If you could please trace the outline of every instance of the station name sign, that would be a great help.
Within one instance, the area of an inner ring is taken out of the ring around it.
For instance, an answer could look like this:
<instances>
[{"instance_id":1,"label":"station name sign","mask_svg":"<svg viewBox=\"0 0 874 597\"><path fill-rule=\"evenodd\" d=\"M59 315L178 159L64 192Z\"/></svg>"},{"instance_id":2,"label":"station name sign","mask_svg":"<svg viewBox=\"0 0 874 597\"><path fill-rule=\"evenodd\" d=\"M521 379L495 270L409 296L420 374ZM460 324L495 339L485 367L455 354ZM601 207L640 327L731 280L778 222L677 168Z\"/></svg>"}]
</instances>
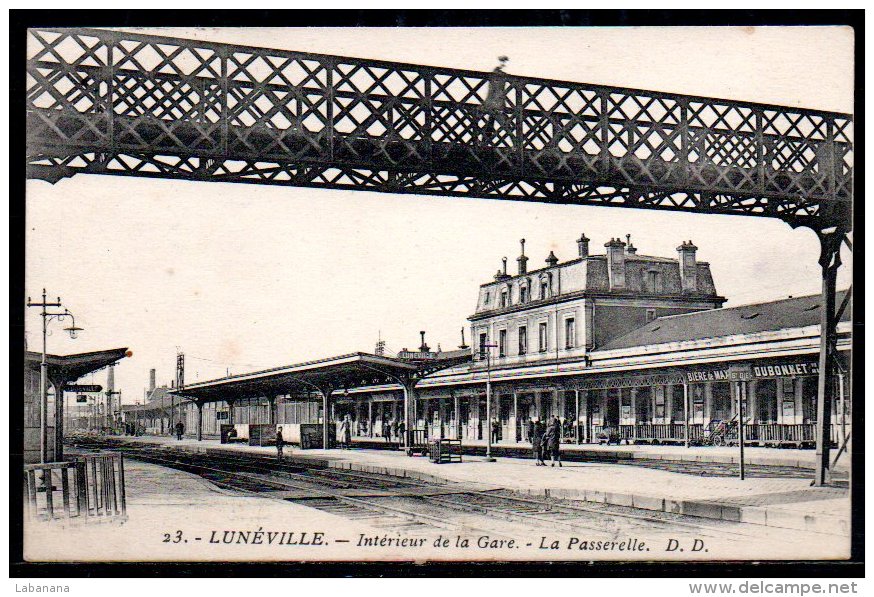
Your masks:
<instances>
[{"instance_id":1,"label":"station name sign","mask_svg":"<svg viewBox=\"0 0 874 597\"><path fill-rule=\"evenodd\" d=\"M436 360L439 354L435 352L406 351L400 351L397 356L398 359L415 360Z\"/></svg>"},{"instance_id":2,"label":"station name sign","mask_svg":"<svg viewBox=\"0 0 874 597\"><path fill-rule=\"evenodd\" d=\"M101 385L68 385L64 387L64 391L70 392L83 393L92 393L101 392L103 388Z\"/></svg>"},{"instance_id":3,"label":"station name sign","mask_svg":"<svg viewBox=\"0 0 874 597\"><path fill-rule=\"evenodd\" d=\"M739 381L760 378L805 376L818 375L818 363L777 363L770 365L757 365L741 367L733 366L726 369L714 370L690 371L685 373L687 382L728 381Z\"/></svg>"}]
</instances>

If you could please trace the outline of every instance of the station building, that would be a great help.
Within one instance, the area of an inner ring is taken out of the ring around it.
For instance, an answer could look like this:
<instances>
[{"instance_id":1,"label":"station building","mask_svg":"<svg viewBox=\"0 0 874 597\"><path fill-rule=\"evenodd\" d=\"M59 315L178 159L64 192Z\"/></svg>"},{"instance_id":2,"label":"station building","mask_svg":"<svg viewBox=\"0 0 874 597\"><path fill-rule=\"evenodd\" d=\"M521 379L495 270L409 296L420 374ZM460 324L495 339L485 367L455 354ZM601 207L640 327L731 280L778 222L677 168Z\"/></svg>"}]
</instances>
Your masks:
<instances>
[{"instance_id":1,"label":"station building","mask_svg":"<svg viewBox=\"0 0 874 597\"><path fill-rule=\"evenodd\" d=\"M676 257L640 255L629 239L609 239L602 254L592 254L584 234L577 241L577 257L562 264L551 251L542 267L530 270L523 240L515 275L508 274L506 265L478 289L475 312L469 317L472 342L469 361L425 375L412 389L410 422L428 438L457 438L474 443L485 440L490 430L498 443L527 442L529 420L559 417L566 442L597 442L609 438L630 442L673 443L704 440L717 424L737 416L739 394L743 399L747 438L751 443L798 446L813 445L815 439L820 303L818 295L726 308L715 287L708 263L699 260L693 241L680 241ZM398 383L353 383L333 393L329 403L315 391L290 387L284 393L274 370L245 374L246 395L235 393L234 379L198 383L197 391L212 391L210 399L187 407L186 429L195 430L200 419L204 435L218 436L222 424L299 424L324 422L326 403L330 421L350 417L354 436L361 440L397 440L397 422L404 418L404 388ZM831 429L835 444L849 436L851 381L849 352L851 348L850 307L844 309L838 328L839 369ZM491 423L486 418L486 380L491 380ZM259 396L255 382L259 379L272 389ZM846 292L840 292L836 304L850 303ZM423 339L420 355L432 355ZM227 391L231 402L221 399L221 391Z\"/></svg>"}]
</instances>

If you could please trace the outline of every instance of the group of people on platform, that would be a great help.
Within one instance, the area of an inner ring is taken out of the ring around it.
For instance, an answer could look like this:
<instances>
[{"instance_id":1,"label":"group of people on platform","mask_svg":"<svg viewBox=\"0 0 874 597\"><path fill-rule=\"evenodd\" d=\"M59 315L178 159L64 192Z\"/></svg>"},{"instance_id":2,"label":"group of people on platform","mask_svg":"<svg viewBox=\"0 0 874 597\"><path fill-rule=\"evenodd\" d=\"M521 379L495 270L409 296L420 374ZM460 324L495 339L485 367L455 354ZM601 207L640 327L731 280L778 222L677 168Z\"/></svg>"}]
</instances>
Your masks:
<instances>
[{"instance_id":1,"label":"group of people on platform","mask_svg":"<svg viewBox=\"0 0 874 597\"><path fill-rule=\"evenodd\" d=\"M387 443L392 441L395 437L399 443L404 436L406 429L404 421L397 419L384 419L382 422L382 432L381 434Z\"/></svg>"},{"instance_id":2,"label":"group of people on platform","mask_svg":"<svg viewBox=\"0 0 874 597\"><path fill-rule=\"evenodd\" d=\"M536 466L546 466L545 459L548 456L551 460L551 466L554 467L557 461L559 467L562 467L560 451L562 432L561 421L554 415L548 424L538 419L529 419L528 426L528 435L532 444L532 449Z\"/></svg>"}]
</instances>

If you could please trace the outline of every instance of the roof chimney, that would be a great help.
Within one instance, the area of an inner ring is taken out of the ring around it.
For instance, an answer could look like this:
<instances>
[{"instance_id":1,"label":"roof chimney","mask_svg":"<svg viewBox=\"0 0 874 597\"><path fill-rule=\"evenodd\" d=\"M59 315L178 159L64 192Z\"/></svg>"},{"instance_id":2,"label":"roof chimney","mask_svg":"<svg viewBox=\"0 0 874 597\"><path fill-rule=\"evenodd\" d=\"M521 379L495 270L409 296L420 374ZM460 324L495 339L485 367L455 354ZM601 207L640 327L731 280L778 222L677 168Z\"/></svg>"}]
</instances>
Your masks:
<instances>
[{"instance_id":1,"label":"roof chimney","mask_svg":"<svg viewBox=\"0 0 874 597\"><path fill-rule=\"evenodd\" d=\"M556 266L558 262L558 258L555 256L553 251L550 251L550 253L546 260L546 262L549 266L550 267L554 267Z\"/></svg>"},{"instance_id":2,"label":"roof chimney","mask_svg":"<svg viewBox=\"0 0 874 597\"><path fill-rule=\"evenodd\" d=\"M429 347L425 342L425 331L420 331L421 339L421 344L419 348L420 353L421 352L429 352L430 348Z\"/></svg>"},{"instance_id":3,"label":"roof chimney","mask_svg":"<svg viewBox=\"0 0 874 597\"><path fill-rule=\"evenodd\" d=\"M524 238L520 240L521 246L521 255L517 258L518 266L518 274L523 275L527 273L527 262L529 258L524 254L525 244L525 240Z\"/></svg>"},{"instance_id":4,"label":"roof chimney","mask_svg":"<svg viewBox=\"0 0 874 597\"><path fill-rule=\"evenodd\" d=\"M503 270L498 270L495 276L495 281L500 281L511 278L507 273L507 257L502 257Z\"/></svg>"},{"instance_id":5,"label":"roof chimney","mask_svg":"<svg viewBox=\"0 0 874 597\"><path fill-rule=\"evenodd\" d=\"M149 392L150 394L155 391L156 385L156 369L152 368L154 369L150 369L149 380Z\"/></svg>"},{"instance_id":6,"label":"roof chimney","mask_svg":"<svg viewBox=\"0 0 874 597\"><path fill-rule=\"evenodd\" d=\"M629 255L633 255L637 253L637 248L632 245L631 240L631 235L627 233L626 237L627 241L627 245L626 250Z\"/></svg>"},{"instance_id":7,"label":"roof chimney","mask_svg":"<svg viewBox=\"0 0 874 597\"><path fill-rule=\"evenodd\" d=\"M469 348L465 341L465 337L464 333L465 331L463 326L461 329L461 344L458 348L462 350L467 350L465 349Z\"/></svg>"},{"instance_id":8,"label":"roof chimney","mask_svg":"<svg viewBox=\"0 0 874 597\"><path fill-rule=\"evenodd\" d=\"M625 288L625 244L617 238L613 238L609 242L605 244L607 261L609 284L610 290L621 290Z\"/></svg>"},{"instance_id":9,"label":"roof chimney","mask_svg":"<svg viewBox=\"0 0 874 597\"><path fill-rule=\"evenodd\" d=\"M589 253L589 241L590 239L586 237L584 232L578 240L577 239L579 257L583 258L588 257Z\"/></svg>"},{"instance_id":10,"label":"roof chimney","mask_svg":"<svg viewBox=\"0 0 874 597\"><path fill-rule=\"evenodd\" d=\"M677 246L681 286L682 292L687 292L692 293L697 292L697 273L696 252L698 248L689 240L687 244L684 240L678 248Z\"/></svg>"}]
</instances>

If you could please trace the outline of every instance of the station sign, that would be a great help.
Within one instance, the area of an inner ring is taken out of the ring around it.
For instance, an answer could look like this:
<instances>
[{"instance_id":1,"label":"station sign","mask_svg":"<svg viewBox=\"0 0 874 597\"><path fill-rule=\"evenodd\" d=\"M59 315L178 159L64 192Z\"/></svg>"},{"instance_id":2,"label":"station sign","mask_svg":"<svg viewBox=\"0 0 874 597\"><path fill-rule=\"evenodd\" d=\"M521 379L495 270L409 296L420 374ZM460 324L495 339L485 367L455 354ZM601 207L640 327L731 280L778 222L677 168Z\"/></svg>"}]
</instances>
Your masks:
<instances>
[{"instance_id":1,"label":"station sign","mask_svg":"<svg viewBox=\"0 0 874 597\"><path fill-rule=\"evenodd\" d=\"M95 385L68 385L64 387L64 390L69 392L88 393L94 393L101 392L103 388L101 385Z\"/></svg>"},{"instance_id":2,"label":"station sign","mask_svg":"<svg viewBox=\"0 0 874 597\"><path fill-rule=\"evenodd\" d=\"M439 354L435 352L406 351L400 351L397 356L398 359L417 360L436 360Z\"/></svg>"}]
</instances>

